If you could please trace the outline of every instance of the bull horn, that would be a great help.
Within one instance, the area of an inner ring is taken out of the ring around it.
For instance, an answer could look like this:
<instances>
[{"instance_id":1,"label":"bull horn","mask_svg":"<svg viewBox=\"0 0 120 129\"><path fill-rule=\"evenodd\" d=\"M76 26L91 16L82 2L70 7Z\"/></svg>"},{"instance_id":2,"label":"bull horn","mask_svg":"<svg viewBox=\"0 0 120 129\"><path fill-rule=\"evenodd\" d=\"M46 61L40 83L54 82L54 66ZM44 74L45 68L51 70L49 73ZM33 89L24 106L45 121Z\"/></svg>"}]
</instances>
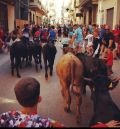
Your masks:
<instances>
[{"instance_id":1,"label":"bull horn","mask_svg":"<svg viewBox=\"0 0 120 129\"><path fill-rule=\"evenodd\" d=\"M109 86L109 88L113 88L112 82Z\"/></svg>"},{"instance_id":2,"label":"bull horn","mask_svg":"<svg viewBox=\"0 0 120 129\"><path fill-rule=\"evenodd\" d=\"M93 81L91 80L93 79L89 78L84 77L84 80L87 81Z\"/></svg>"}]
</instances>

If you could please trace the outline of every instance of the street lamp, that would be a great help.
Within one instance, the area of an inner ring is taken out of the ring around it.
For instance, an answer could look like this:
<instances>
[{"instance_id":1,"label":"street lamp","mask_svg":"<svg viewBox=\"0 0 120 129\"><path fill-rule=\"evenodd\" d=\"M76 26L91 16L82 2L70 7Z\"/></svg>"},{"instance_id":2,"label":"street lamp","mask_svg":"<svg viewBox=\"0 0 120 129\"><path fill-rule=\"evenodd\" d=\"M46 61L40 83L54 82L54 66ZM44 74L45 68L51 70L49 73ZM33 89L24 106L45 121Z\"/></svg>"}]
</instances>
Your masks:
<instances>
[{"instance_id":1,"label":"street lamp","mask_svg":"<svg viewBox=\"0 0 120 129\"><path fill-rule=\"evenodd\" d=\"M66 10L68 13L69 9L69 8L67 8Z\"/></svg>"}]
</instances>

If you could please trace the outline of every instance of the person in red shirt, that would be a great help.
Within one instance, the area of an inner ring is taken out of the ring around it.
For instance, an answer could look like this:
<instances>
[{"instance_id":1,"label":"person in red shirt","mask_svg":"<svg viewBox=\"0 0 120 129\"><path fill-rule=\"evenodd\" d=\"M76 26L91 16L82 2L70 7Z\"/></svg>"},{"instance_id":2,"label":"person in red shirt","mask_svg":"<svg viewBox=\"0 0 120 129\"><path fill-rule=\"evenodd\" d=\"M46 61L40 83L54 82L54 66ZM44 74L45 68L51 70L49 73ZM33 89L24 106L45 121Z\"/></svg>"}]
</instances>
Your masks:
<instances>
[{"instance_id":1,"label":"person in red shirt","mask_svg":"<svg viewBox=\"0 0 120 129\"><path fill-rule=\"evenodd\" d=\"M4 36L4 32L2 26L0 26L0 52L4 44L3 40Z\"/></svg>"},{"instance_id":2,"label":"person in red shirt","mask_svg":"<svg viewBox=\"0 0 120 129\"><path fill-rule=\"evenodd\" d=\"M104 58L106 61L107 68L108 70L108 75L111 75L113 73L112 69L114 57L113 56L113 48L111 47L109 48L108 48L106 52L106 56Z\"/></svg>"},{"instance_id":3,"label":"person in red shirt","mask_svg":"<svg viewBox=\"0 0 120 129\"><path fill-rule=\"evenodd\" d=\"M113 30L114 38L115 43L116 47L113 52L114 56L114 59L117 59L118 46L120 42L120 30L118 25L116 25L115 28L115 30Z\"/></svg>"},{"instance_id":4,"label":"person in red shirt","mask_svg":"<svg viewBox=\"0 0 120 129\"><path fill-rule=\"evenodd\" d=\"M112 53L113 49L111 47L110 49L109 47L108 52L107 60L108 72L109 70L111 75L113 72L112 73L113 60L113 51Z\"/></svg>"},{"instance_id":5,"label":"person in red shirt","mask_svg":"<svg viewBox=\"0 0 120 129\"><path fill-rule=\"evenodd\" d=\"M2 40L4 36L4 32L2 27L0 25L0 37Z\"/></svg>"}]
</instances>

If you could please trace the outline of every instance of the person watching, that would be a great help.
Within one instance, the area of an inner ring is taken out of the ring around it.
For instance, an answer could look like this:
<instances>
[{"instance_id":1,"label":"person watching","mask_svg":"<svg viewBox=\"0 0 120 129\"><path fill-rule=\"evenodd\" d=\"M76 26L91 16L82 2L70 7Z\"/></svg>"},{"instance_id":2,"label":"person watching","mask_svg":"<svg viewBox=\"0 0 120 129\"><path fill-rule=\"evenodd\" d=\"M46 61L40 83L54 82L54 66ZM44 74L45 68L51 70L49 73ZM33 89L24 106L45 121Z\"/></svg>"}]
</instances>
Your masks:
<instances>
[{"instance_id":1,"label":"person watching","mask_svg":"<svg viewBox=\"0 0 120 129\"><path fill-rule=\"evenodd\" d=\"M17 100L22 107L22 110L20 111L11 111L4 113L0 115L0 127L64 127L63 125L58 122L55 121L49 118L44 118L38 115L38 111L37 106L38 108L38 103L40 103L42 99L42 97L40 95L40 83L35 79L30 77L26 77L28 78L21 79L15 86L14 90Z\"/></svg>"}]
</instances>

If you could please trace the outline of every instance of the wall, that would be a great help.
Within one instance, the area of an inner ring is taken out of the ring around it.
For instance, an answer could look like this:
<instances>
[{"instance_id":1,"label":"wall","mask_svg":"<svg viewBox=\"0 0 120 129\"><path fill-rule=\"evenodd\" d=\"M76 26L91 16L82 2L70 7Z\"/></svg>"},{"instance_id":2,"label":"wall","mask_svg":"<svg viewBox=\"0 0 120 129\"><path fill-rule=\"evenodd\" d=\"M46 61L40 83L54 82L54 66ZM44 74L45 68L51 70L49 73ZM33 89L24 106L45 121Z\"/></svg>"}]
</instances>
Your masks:
<instances>
[{"instance_id":1,"label":"wall","mask_svg":"<svg viewBox=\"0 0 120 129\"><path fill-rule=\"evenodd\" d=\"M116 22L118 24L120 24L120 0L117 0L117 9Z\"/></svg>"},{"instance_id":2,"label":"wall","mask_svg":"<svg viewBox=\"0 0 120 129\"><path fill-rule=\"evenodd\" d=\"M76 17L76 23L79 24L80 24L80 17ZM76 13L80 13L79 8L77 8L76 11Z\"/></svg>"},{"instance_id":3,"label":"wall","mask_svg":"<svg viewBox=\"0 0 120 129\"><path fill-rule=\"evenodd\" d=\"M113 16L114 14L113 23L113 28L117 22L117 1L119 1L120 3L120 0L99 0L98 7L98 15L97 24L101 25L102 24L106 24L107 18L107 9L113 8L114 6L114 13Z\"/></svg>"},{"instance_id":4,"label":"wall","mask_svg":"<svg viewBox=\"0 0 120 129\"><path fill-rule=\"evenodd\" d=\"M16 19L27 20L28 22L28 18L29 6L29 0L16 0L15 5L15 17ZM20 1L21 1L21 2L20 3ZM23 4L22 5L22 3L23 3Z\"/></svg>"},{"instance_id":5,"label":"wall","mask_svg":"<svg viewBox=\"0 0 120 129\"><path fill-rule=\"evenodd\" d=\"M15 18L14 6L8 5L7 4L8 10L8 26L9 32L13 31L14 30L14 26Z\"/></svg>"},{"instance_id":6,"label":"wall","mask_svg":"<svg viewBox=\"0 0 120 129\"><path fill-rule=\"evenodd\" d=\"M34 20L35 24L38 24L36 23L41 24L40 16L41 18L42 16L43 15L34 11L31 11L32 17L32 22L33 20L33 14L34 16ZM38 16L38 21L37 19ZM30 19L29 20L30 22Z\"/></svg>"}]
</instances>

